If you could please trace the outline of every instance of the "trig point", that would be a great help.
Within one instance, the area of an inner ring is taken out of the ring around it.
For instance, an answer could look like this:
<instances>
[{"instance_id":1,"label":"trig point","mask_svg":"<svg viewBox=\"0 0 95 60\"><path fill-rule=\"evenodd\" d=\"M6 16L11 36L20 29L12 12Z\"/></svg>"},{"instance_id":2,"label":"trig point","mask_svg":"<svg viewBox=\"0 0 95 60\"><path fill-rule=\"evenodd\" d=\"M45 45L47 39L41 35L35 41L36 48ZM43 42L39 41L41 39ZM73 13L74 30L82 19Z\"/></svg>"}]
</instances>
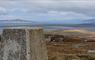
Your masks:
<instances>
[{"instance_id":1,"label":"trig point","mask_svg":"<svg viewBox=\"0 0 95 60\"><path fill-rule=\"evenodd\" d=\"M43 33L43 29L38 27L10 27L5 29L4 28L2 35L1 34L1 39L0 43L1 41L0 48L0 60L48 60L47 51L44 38Z\"/></svg>"}]
</instances>

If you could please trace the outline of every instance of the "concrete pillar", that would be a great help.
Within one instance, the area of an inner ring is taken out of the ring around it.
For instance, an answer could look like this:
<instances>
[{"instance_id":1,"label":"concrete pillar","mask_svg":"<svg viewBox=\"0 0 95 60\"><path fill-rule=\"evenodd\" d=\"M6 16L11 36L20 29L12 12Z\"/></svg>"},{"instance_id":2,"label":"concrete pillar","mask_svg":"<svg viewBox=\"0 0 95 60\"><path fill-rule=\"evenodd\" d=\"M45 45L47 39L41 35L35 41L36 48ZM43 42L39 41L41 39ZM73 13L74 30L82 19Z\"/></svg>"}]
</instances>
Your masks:
<instances>
[{"instance_id":1,"label":"concrete pillar","mask_svg":"<svg viewBox=\"0 0 95 60\"><path fill-rule=\"evenodd\" d=\"M47 56L46 52L47 52L44 38L43 34L43 30L41 29L33 29L29 31L30 38L31 44L30 43L31 47L32 53L31 55L31 59L34 60L32 59L37 60L47 60ZM34 57L32 54L35 54Z\"/></svg>"},{"instance_id":2,"label":"concrete pillar","mask_svg":"<svg viewBox=\"0 0 95 60\"><path fill-rule=\"evenodd\" d=\"M18 28L11 27L11 28L6 29L5 28L3 32L1 41L2 45L0 48L0 60L48 60L47 51L44 38L43 35L43 29L41 28L36 27L35 29L35 27L21 28L22 27Z\"/></svg>"}]
</instances>

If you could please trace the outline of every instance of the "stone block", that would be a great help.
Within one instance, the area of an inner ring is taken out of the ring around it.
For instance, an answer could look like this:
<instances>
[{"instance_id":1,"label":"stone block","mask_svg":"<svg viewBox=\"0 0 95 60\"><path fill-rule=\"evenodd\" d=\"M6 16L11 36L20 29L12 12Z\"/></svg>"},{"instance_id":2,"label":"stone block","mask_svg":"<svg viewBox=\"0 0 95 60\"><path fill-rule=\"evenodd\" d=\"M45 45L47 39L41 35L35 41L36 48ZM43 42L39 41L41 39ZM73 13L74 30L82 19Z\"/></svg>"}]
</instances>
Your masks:
<instances>
[{"instance_id":1,"label":"stone block","mask_svg":"<svg viewBox=\"0 0 95 60\"><path fill-rule=\"evenodd\" d=\"M3 32L1 36L1 39L0 44L1 42L0 47L0 60L48 60L47 55L47 51L44 38L43 33L43 29L38 27L34 28L36 27L29 27L27 28L23 27L25 28L18 27L20 28L16 27L10 27L12 28L7 28L3 30Z\"/></svg>"}]
</instances>

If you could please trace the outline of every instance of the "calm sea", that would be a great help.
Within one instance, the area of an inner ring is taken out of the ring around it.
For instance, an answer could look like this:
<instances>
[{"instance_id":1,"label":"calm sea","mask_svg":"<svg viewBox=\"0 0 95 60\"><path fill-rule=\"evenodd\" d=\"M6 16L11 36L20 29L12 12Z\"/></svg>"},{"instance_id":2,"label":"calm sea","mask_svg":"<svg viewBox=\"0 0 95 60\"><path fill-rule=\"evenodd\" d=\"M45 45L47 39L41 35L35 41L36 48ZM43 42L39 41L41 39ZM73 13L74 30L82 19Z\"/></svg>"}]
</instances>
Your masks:
<instances>
[{"instance_id":1,"label":"calm sea","mask_svg":"<svg viewBox=\"0 0 95 60\"><path fill-rule=\"evenodd\" d=\"M75 27L63 26L44 26L45 31L49 31L56 30L67 30L80 29L85 29L86 30L95 32L95 27Z\"/></svg>"},{"instance_id":2,"label":"calm sea","mask_svg":"<svg viewBox=\"0 0 95 60\"><path fill-rule=\"evenodd\" d=\"M81 28L86 30L95 32L95 27L75 27L63 26L44 26L43 29L44 27L44 31L48 31L57 30L70 30L77 29L81 29ZM0 31L1 33L3 29L7 27L0 27Z\"/></svg>"}]
</instances>

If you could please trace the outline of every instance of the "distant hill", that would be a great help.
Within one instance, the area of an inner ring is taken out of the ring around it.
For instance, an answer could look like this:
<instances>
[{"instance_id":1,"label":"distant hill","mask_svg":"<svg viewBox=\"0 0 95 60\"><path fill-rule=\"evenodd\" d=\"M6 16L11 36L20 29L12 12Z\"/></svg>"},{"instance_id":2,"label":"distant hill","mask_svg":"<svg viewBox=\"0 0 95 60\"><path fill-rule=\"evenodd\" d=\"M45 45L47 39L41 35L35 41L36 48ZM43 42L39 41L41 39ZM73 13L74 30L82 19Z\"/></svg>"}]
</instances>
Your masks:
<instances>
[{"instance_id":1,"label":"distant hill","mask_svg":"<svg viewBox=\"0 0 95 60\"><path fill-rule=\"evenodd\" d=\"M60 25L67 26L80 27L95 27L95 19L89 19L87 20L82 20L82 23L70 24L64 24L66 23L62 24L58 24ZM72 22L73 22L73 21L72 20Z\"/></svg>"},{"instance_id":2,"label":"distant hill","mask_svg":"<svg viewBox=\"0 0 95 60\"><path fill-rule=\"evenodd\" d=\"M13 26L28 26L37 25L38 23L34 21L26 20L17 19L13 20L0 20L0 27L4 27Z\"/></svg>"},{"instance_id":3,"label":"distant hill","mask_svg":"<svg viewBox=\"0 0 95 60\"><path fill-rule=\"evenodd\" d=\"M82 27L95 27L95 19L83 20L73 20L63 21L65 20L61 21L59 20L60 21L56 20L58 21L53 21L49 22L51 21L47 22L38 22L29 20L15 19L13 20L0 20L0 27L4 27L13 26L69 26ZM73 22L75 23L72 23Z\"/></svg>"},{"instance_id":4,"label":"distant hill","mask_svg":"<svg viewBox=\"0 0 95 60\"><path fill-rule=\"evenodd\" d=\"M82 24L79 24L79 26L88 27L95 27L95 19L90 19L88 20L83 20L86 22Z\"/></svg>"}]
</instances>

